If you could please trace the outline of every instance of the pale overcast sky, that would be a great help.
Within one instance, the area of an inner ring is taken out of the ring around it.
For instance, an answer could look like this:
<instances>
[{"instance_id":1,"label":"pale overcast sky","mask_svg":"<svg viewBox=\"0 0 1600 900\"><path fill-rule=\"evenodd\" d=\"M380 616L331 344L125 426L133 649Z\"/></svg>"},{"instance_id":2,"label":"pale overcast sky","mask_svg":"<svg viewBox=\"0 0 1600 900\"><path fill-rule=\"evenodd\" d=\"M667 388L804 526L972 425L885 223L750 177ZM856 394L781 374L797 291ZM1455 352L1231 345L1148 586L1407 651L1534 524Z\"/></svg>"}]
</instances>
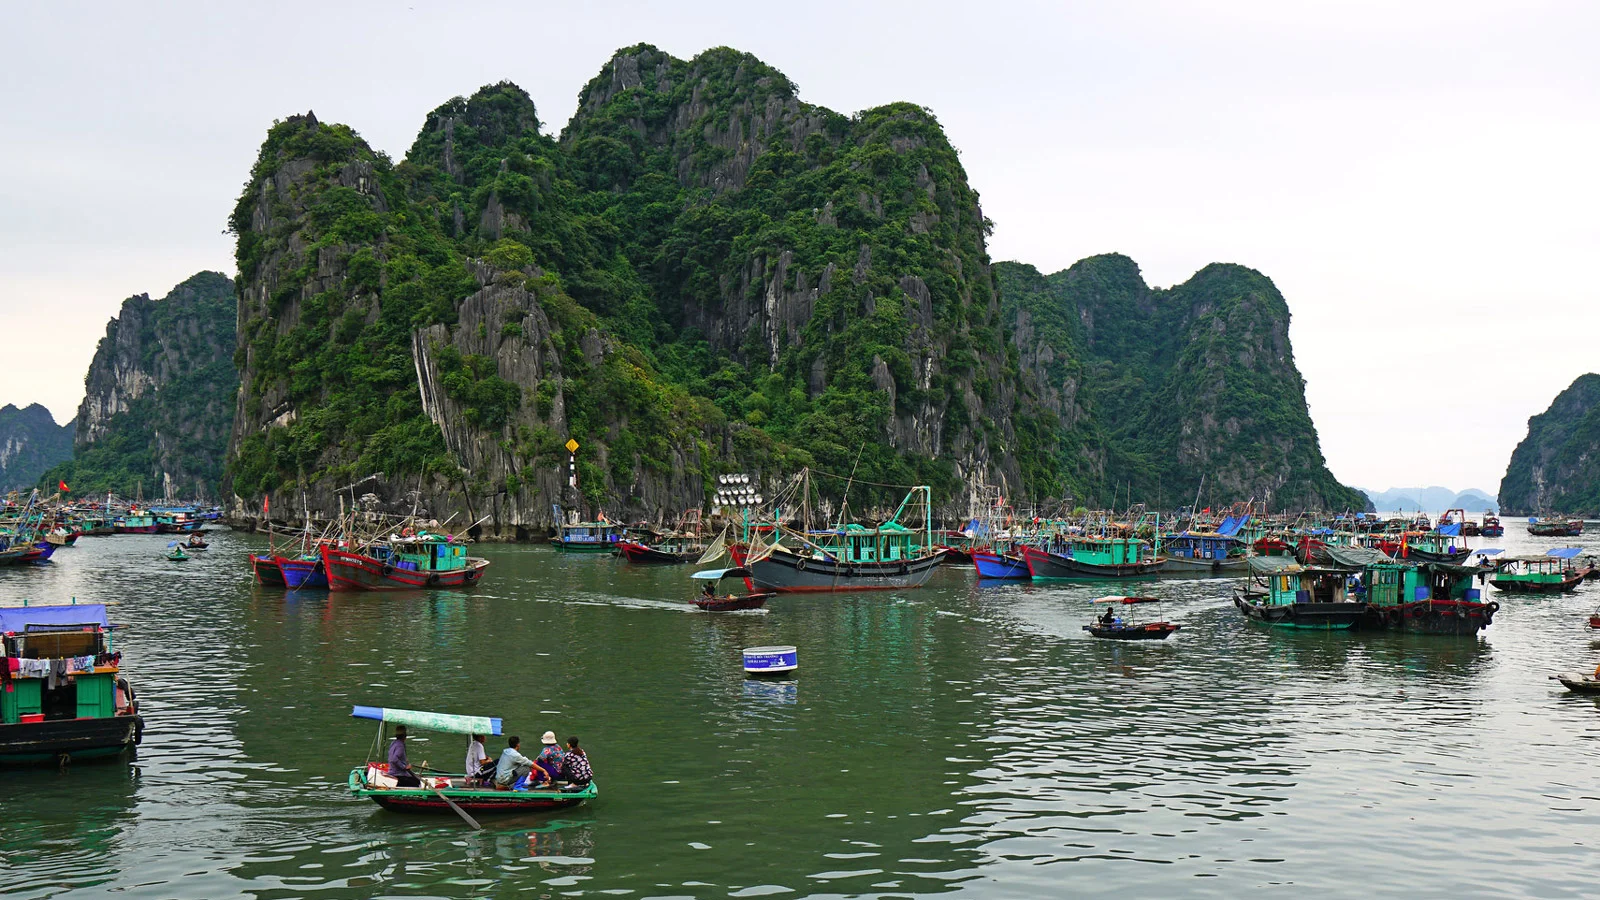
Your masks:
<instances>
[{"instance_id":1,"label":"pale overcast sky","mask_svg":"<svg viewBox=\"0 0 1600 900\"><path fill-rule=\"evenodd\" d=\"M793 78L805 99L846 113L900 99L931 107L957 147L995 229L990 253L1056 271L1087 255L1117 250L1136 259L1152 285L1173 285L1210 261L1242 262L1273 277L1293 310L1292 338L1324 449L1338 478L1363 487L1434 484L1494 490L1527 421L1579 374L1596 370L1600 314L1593 266L1600 243L1600 5L1592 2L1346 2L864 3L398 3L13 3L0 36L0 324L10 374L0 385L0 403L44 402L62 422L74 415L95 343L123 298L142 291L158 297L200 268L233 272L225 219L271 120L307 110L354 127L376 147L399 159L434 105L503 78L526 88L553 132L573 113L578 92L617 48L646 41L683 58L718 44L749 51Z\"/></svg>"}]
</instances>

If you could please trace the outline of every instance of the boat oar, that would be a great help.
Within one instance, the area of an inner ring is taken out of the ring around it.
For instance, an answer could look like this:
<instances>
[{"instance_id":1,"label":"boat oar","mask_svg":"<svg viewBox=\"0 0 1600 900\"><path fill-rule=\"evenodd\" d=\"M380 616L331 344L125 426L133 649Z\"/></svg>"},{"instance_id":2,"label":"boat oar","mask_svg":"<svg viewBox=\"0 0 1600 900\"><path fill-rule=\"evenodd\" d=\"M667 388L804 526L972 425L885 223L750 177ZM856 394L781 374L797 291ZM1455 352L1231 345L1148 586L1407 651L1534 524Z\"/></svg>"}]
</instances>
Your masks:
<instances>
[{"instance_id":1,"label":"boat oar","mask_svg":"<svg viewBox=\"0 0 1600 900\"><path fill-rule=\"evenodd\" d=\"M448 797L442 793L440 789L435 789L434 793L442 800L469 825L475 830L482 830L482 826L464 810Z\"/></svg>"}]
</instances>

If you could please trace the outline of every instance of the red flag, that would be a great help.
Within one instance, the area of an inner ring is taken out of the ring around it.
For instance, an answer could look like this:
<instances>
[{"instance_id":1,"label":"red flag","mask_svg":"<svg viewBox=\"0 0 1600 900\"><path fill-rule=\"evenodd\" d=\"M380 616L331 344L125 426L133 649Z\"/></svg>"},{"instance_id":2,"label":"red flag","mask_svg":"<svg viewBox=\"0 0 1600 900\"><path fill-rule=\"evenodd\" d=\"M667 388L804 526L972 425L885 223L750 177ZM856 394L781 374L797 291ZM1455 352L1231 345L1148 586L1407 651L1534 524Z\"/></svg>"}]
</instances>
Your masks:
<instances>
[{"instance_id":1,"label":"red flag","mask_svg":"<svg viewBox=\"0 0 1600 900\"><path fill-rule=\"evenodd\" d=\"M58 481L59 489L63 492L67 492L70 490L66 482L62 481Z\"/></svg>"},{"instance_id":2,"label":"red flag","mask_svg":"<svg viewBox=\"0 0 1600 900\"><path fill-rule=\"evenodd\" d=\"M270 497L264 494L263 503L263 516L266 517L269 511L269 505Z\"/></svg>"}]
</instances>

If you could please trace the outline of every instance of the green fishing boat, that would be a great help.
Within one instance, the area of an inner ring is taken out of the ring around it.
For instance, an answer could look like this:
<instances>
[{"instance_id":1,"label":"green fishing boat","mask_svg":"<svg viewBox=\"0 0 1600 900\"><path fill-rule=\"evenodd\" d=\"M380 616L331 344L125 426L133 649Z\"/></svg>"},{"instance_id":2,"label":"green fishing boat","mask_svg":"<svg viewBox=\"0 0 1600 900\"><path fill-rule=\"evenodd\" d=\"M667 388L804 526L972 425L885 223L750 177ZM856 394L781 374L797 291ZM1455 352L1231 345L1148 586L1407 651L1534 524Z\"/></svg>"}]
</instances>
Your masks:
<instances>
[{"instance_id":1,"label":"green fishing boat","mask_svg":"<svg viewBox=\"0 0 1600 900\"><path fill-rule=\"evenodd\" d=\"M1248 558L1253 578L1246 586L1235 590L1234 602L1241 613L1250 621L1274 627L1309 630L1346 630L1356 625L1365 615L1368 604L1352 596L1349 590L1349 571L1345 569L1306 566L1290 557L1257 556Z\"/></svg>"},{"instance_id":2,"label":"green fishing boat","mask_svg":"<svg viewBox=\"0 0 1600 900\"><path fill-rule=\"evenodd\" d=\"M1571 560L1582 552L1581 548L1563 548L1542 556L1514 557L1495 561L1496 570L1489 580L1490 584L1499 591L1511 593L1554 594L1574 591L1583 580L1583 574L1572 569Z\"/></svg>"}]
</instances>

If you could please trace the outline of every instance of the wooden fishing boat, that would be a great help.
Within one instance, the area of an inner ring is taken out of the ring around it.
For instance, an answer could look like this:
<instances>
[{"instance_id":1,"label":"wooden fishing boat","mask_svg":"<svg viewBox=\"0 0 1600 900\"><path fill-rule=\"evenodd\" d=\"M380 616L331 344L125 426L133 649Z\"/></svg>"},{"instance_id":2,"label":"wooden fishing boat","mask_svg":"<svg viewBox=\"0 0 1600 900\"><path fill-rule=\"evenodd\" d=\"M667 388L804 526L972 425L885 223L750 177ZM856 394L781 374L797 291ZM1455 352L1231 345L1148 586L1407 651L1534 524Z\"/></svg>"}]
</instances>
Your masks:
<instances>
[{"instance_id":1,"label":"wooden fishing boat","mask_svg":"<svg viewBox=\"0 0 1600 900\"><path fill-rule=\"evenodd\" d=\"M1479 527L1479 535L1486 537L1500 537L1504 535L1504 527L1498 517L1486 511Z\"/></svg>"},{"instance_id":2,"label":"wooden fishing boat","mask_svg":"<svg viewBox=\"0 0 1600 900\"><path fill-rule=\"evenodd\" d=\"M751 570L745 581L748 592L831 592L920 588L942 562L944 551L932 546L930 488L920 485L910 490L890 520L871 528L855 524L841 524L825 530L801 533L776 528L777 542L754 549L746 542L728 547L736 565ZM902 524L900 518L915 506L922 510L922 527L912 528ZM782 542L794 543L799 549L792 549Z\"/></svg>"},{"instance_id":3,"label":"wooden fishing boat","mask_svg":"<svg viewBox=\"0 0 1600 900\"><path fill-rule=\"evenodd\" d=\"M129 514L118 518L114 525L114 533L119 535L124 534L151 534L158 533L158 526L153 516L130 511Z\"/></svg>"},{"instance_id":4,"label":"wooden fishing boat","mask_svg":"<svg viewBox=\"0 0 1600 900\"><path fill-rule=\"evenodd\" d=\"M1497 561L1495 573L1489 578L1489 583L1498 590L1509 593L1542 594L1566 593L1574 591L1583 580L1583 574L1571 569L1567 557L1547 555L1509 558Z\"/></svg>"},{"instance_id":5,"label":"wooden fishing boat","mask_svg":"<svg viewBox=\"0 0 1600 900\"><path fill-rule=\"evenodd\" d=\"M1163 571L1172 574L1210 575L1243 567L1246 548L1243 541L1235 536L1212 532L1199 532L1185 531L1164 536L1156 552L1157 557L1164 561Z\"/></svg>"},{"instance_id":6,"label":"wooden fishing boat","mask_svg":"<svg viewBox=\"0 0 1600 900\"><path fill-rule=\"evenodd\" d=\"M744 579L750 577L750 571L741 567L727 569L702 571L692 574L693 579L711 582L712 586L709 591L695 596L690 602L700 609L711 612L733 611L762 608L771 597L775 596L775 592L761 592L739 595L730 594L722 595L717 592L717 587L724 578Z\"/></svg>"},{"instance_id":7,"label":"wooden fishing boat","mask_svg":"<svg viewBox=\"0 0 1600 900\"><path fill-rule=\"evenodd\" d=\"M555 549L562 552L581 553L609 553L614 551L618 542L622 537L622 527L608 522L585 522L575 524L558 526L557 537L551 542Z\"/></svg>"},{"instance_id":8,"label":"wooden fishing boat","mask_svg":"<svg viewBox=\"0 0 1600 900\"><path fill-rule=\"evenodd\" d=\"M486 559L467 557L465 544L437 535L419 534L373 546L362 552L325 545L320 549L330 591L392 590L469 587L480 580L489 563Z\"/></svg>"},{"instance_id":9,"label":"wooden fishing boat","mask_svg":"<svg viewBox=\"0 0 1600 900\"><path fill-rule=\"evenodd\" d=\"M1359 590L1369 606L1360 626L1364 629L1404 631L1423 634L1472 635L1489 626L1500 607L1496 601L1483 601L1481 590L1474 586L1474 579L1492 569L1485 566L1463 566L1438 562L1412 562L1383 558L1365 561L1359 570Z\"/></svg>"},{"instance_id":10,"label":"wooden fishing boat","mask_svg":"<svg viewBox=\"0 0 1600 900\"><path fill-rule=\"evenodd\" d=\"M353 797L371 800L387 810L415 813L456 813L476 825L463 811L474 813L525 813L571 808L598 796L597 783L561 786L559 781L553 789L525 790L505 790L477 784L465 774L420 775L418 787L399 787L389 775L387 762L369 761L351 770L346 784ZM466 716L378 707L355 706L351 717L379 720L377 747L386 748L389 725L404 725L409 728L457 734L502 735L502 719L495 717Z\"/></svg>"},{"instance_id":11,"label":"wooden fishing boat","mask_svg":"<svg viewBox=\"0 0 1600 900\"><path fill-rule=\"evenodd\" d=\"M1533 517L1528 520L1527 530L1531 536L1581 536L1585 527L1582 519L1568 519L1560 516L1543 519Z\"/></svg>"},{"instance_id":12,"label":"wooden fishing boat","mask_svg":"<svg viewBox=\"0 0 1600 900\"><path fill-rule=\"evenodd\" d=\"M0 763L54 763L114 756L135 748L142 739L143 724L131 686L121 675L122 654L113 647L112 627L103 604L75 604L0 608ZM50 679L50 670L65 671L69 677Z\"/></svg>"},{"instance_id":13,"label":"wooden fishing boat","mask_svg":"<svg viewBox=\"0 0 1600 900\"><path fill-rule=\"evenodd\" d=\"M1366 615L1367 603L1349 597L1346 570L1306 566L1288 557L1251 557L1249 565L1254 576L1253 582L1235 590L1234 601L1237 608L1250 621L1274 627L1308 630L1345 630L1354 627Z\"/></svg>"},{"instance_id":14,"label":"wooden fishing boat","mask_svg":"<svg viewBox=\"0 0 1600 900\"><path fill-rule=\"evenodd\" d=\"M1594 694L1600 694L1600 678L1596 678L1593 674L1577 672L1568 672L1549 675L1550 679L1559 681L1570 691L1575 693Z\"/></svg>"},{"instance_id":15,"label":"wooden fishing boat","mask_svg":"<svg viewBox=\"0 0 1600 900\"><path fill-rule=\"evenodd\" d=\"M980 579L1012 579L1025 580L1032 578L1026 560L1016 556L984 551L974 551L970 556Z\"/></svg>"},{"instance_id":16,"label":"wooden fishing boat","mask_svg":"<svg viewBox=\"0 0 1600 900\"><path fill-rule=\"evenodd\" d=\"M1032 578L1039 580L1066 579L1124 579L1150 577L1161 571L1165 561L1148 554L1149 545L1138 538L1074 536L1061 538L1053 542L1049 550L1029 546L1021 548L1022 558L1027 562Z\"/></svg>"},{"instance_id":17,"label":"wooden fishing boat","mask_svg":"<svg viewBox=\"0 0 1600 900\"><path fill-rule=\"evenodd\" d=\"M274 557L284 578L285 586L290 590L315 589L327 589L329 585L325 566L320 553L301 557Z\"/></svg>"},{"instance_id":18,"label":"wooden fishing boat","mask_svg":"<svg viewBox=\"0 0 1600 900\"><path fill-rule=\"evenodd\" d=\"M703 543L686 540L667 540L652 545L624 539L616 541L616 550L626 561L636 564L684 564L695 561L704 553L706 548Z\"/></svg>"},{"instance_id":19,"label":"wooden fishing boat","mask_svg":"<svg viewBox=\"0 0 1600 900\"><path fill-rule=\"evenodd\" d=\"M254 577L258 584L267 587L286 587L286 581L277 556L251 554L250 560Z\"/></svg>"},{"instance_id":20,"label":"wooden fishing boat","mask_svg":"<svg viewBox=\"0 0 1600 900\"><path fill-rule=\"evenodd\" d=\"M1141 596L1111 596L1094 599L1095 604L1113 604L1127 607L1130 614L1127 621L1113 613L1109 608L1105 617L1098 617L1082 628L1094 637L1113 640L1163 640L1180 630L1182 626L1159 619L1142 623L1132 621L1131 610L1137 604L1160 604L1161 598Z\"/></svg>"}]
</instances>

